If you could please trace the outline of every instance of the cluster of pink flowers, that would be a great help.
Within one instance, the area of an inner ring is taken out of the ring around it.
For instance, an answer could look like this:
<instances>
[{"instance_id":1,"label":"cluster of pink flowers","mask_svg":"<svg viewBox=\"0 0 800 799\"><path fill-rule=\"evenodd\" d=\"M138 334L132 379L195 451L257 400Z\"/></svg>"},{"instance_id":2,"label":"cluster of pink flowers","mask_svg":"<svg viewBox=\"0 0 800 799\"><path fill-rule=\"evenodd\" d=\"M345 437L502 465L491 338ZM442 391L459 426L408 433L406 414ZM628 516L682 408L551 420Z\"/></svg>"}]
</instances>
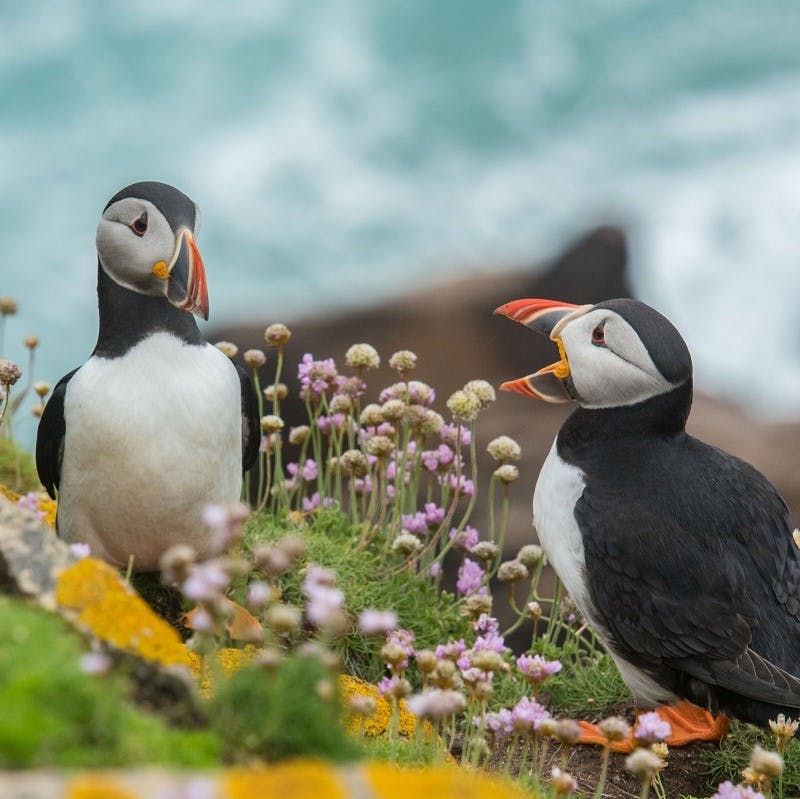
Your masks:
<instances>
[{"instance_id":1,"label":"cluster of pink flowers","mask_svg":"<svg viewBox=\"0 0 800 799\"><path fill-rule=\"evenodd\" d=\"M302 399L320 399L323 394L337 387L338 374L334 360L330 358L316 361L310 353L306 353L298 367L298 376L301 386L300 395Z\"/></svg>"},{"instance_id":2,"label":"cluster of pink flowers","mask_svg":"<svg viewBox=\"0 0 800 799\"><path fill-rule=\"evenodd\" d=\"M473 594L483 595L488 594L488 588L485 582L486 573L482 567L476 562L466 557L458 569L457 589L461 595L466 596Z\"/></svg>"},{"instance_id":3,"label":"cluster of pink flowers","mask_svg":"<svg viewBox=\"0 0 800 799\"><path fill-rule=\"evenodd\" d=\"M486 713L484 723L485 727L491 734L496 744L513 735L525 735L540 730L541 722L552 717L545 707L529 697L522 697L512 709L502 708L497 711ZM480 719L476 718L472 721L476 726L480 723Z\"/></svg>"},{"instance_id":4,"label":"cluster of pink flowers","mask_svg":"<svg viewBox=\"0 0 800 799\"><path fill-rule=\"evenodd\" d=\"M555 674L559 673L562 669L562 665L560 661L556 660L549 660L538 654L530 655L525 654L517 658L516 663L519 670L524 679L528 682L536 685L540 684Z\"/></svg>"},{"instance_id":5,"label":"cluster of pink flowers","mask_svg":"<svg viewBox=\"0 0 800 799\"><path fill-rule=\"evenodd\" d=\"M335 587L335 576L331 571L315 564L310 564L307 569L305 578L302 585L302 591L308 600L306 606L306 616L311 623L319 627L334 626L341 616L344 603L344 595L342 591Z\"/></svg>"},{"instance_id":6,"label":"cluster of pink flowers","mask_svg":"<svg viewBox=\"0 0 800 799\"><path fill-rule=\"evenodd\" d=\"M424 506L424 510L409 514L402 514L402 530L412 533L421 537L427 536L430 531L437 529L444 518L446 511L433 502L427 502Z\"/></svg>"},{"instance_id":7,"label":"cluster of pink flowers","mask_svg":"<svg viewBox=\"0 0 800 799\"><path fill-rule=\"evenodd\" d=\"M478 542L480 537L477 529L471 526L466 526L461 532L455 528L451 529L448 537L453 541L454 546L467 552L471 552Z\"/></svg>"},{"instance_id":8,"label":"cluster of pink flowers","mask_svg":"<svg viewBox=\"0 0 800 799\"><path fill-rule=\"evenodd\" d=\"M473 625L473 629L477 634L476 639L470 649L465 648L458 658L457 663L466 681L472 683L480 680L491 682L493 673L474 668L473 659L476 653L486 650L491 651L503 656L510 650L504 643L504 639L499 633L499 621L484 612Z\"/></svg>"},{"instance_id":9,"label":"cluster of pink flowers","mask_svg":"<svg viewBox=\"0 0 800 799\"><path fill-rule=\"evenodd\" d=\"M729 781L719 784L717 791L710 799L765 799L764 794L758 791L751 786L742 784L736 785Z\"/></svg>"},{"instance_id":10,"label":"cluster of pink flowers","mask_svg":"<svg viewBox=\"0 0 800 799\"><path fill-rule=\"evenodd\" d=\"M644 744L660 743L665 741L671 735L671 727L669 723L663 719L655 711L639 714L632 734L637 742Z\"/></svg>"},{"instance_id":11,"label":"cluster of pink flowers","mask_svg":"<svg viewBox=\"0 0 800 799\"><path fill-rule=\"evenodd\" d=\"M398 617L396 611L380 611L373 609L366 609L359 614L358 627L360 631L366 635L388 634L393 630L397 628Z\"/></svg>"},{"instance_id":12,"label":"cluster of pink flowers","mask_svg":"<svg viewBox=\"0 0 800 799\"><path fill-rule=\"evenodd\" d=\"M18 498L17 504L20 507L30 511L35 515L37 519L43 519L46 514L39 509L37 496L35 492L30 492Z\"/></svg>"}]
</instances>

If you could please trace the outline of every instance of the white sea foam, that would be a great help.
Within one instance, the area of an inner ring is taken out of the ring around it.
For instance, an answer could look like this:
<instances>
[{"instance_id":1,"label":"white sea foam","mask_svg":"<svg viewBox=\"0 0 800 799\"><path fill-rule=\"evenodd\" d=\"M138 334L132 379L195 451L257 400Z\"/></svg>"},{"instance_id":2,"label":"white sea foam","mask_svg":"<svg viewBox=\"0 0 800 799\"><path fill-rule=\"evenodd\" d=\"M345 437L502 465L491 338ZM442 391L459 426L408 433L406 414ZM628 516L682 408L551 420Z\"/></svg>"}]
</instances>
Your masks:
<instances>
[{"instance_id":1,"label":"white sea foam","mask_svg":"<svg viewBox=\"0 0 800 799\"><path fill-rule=\"evenodd\" d=\"M581 15L563 4L508 2L502 14L488 4L443 5L372 4L346 0L315 4L236 2L215 6L143 0L136 5L68 0L44 13L31 3L0 13L0 221L3 292L20 298L23 314L9 322L8 341L37 330L43 335L41 375L53 380L86 358L95 336L93 235L99 210L114 190L137 179L162 179L180 186L201 205L205 219L199 243L208 268L213 322L244 314L267 320L390 296L460 270L541 260L588 224L608 220L626 223L633 239L633 278L640 294L676 321L693 349L698 383L767 410L797 415L800 408L799 256L800 6L782 0L782 17L757 7L592 2Z\"/></svg>"}]
</instances>

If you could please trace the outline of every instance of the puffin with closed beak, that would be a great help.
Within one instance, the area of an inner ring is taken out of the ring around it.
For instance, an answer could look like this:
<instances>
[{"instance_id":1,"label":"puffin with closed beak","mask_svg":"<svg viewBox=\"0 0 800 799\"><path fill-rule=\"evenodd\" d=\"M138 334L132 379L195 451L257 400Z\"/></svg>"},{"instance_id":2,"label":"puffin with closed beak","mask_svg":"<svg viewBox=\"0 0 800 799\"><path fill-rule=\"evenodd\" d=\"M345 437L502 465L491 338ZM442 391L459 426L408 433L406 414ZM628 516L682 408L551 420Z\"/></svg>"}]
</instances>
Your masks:
<instances>
[{"instance_id":1,"label":"puffin with closed beak","mask_svg":"<svg viewBox=\"0 0 800 799\"><path fill-rule=\"evenodd\" d=\"M501 389L550 402L574 402L577 406L560 429L535 485L532 520L546 554L563 584L611 654L638 707L645 708L685 701L762 726L781 712L797 718L800 707L800 551L794 539L788 508L772 484L749 464L686 433L685 427L692 399L692 363L688 348L676 328L661 314L642 302L621 298L583 307L551 300L525 299L507 303L494 311L549 337L558 348L560 360L526 377L504 383ZM677 728L688 714L684 730L699 726L696 709L684 702L659 711ZM726 727L706 713L707 730L696 730L695 738L716 738Z\"/></svg>"},{"instance_id":2,"label":"puffin with closed beak","mask_svg":"<svg viewBox=\"0 0 800 799\"><path fill-rule=\"evenodd\" d=\"M58 497L57 532L67 542L88 544L91 553L121 567L131 562L137 571L158 570L160 556L170 545L190 544L201 558L213 554L217 545L209 527L202 521L205 504L231 504L239 500L243 474L256 460L260 436L257 403L251 379L215 347L203 340L194 315L207 319L209 307L205 268L196 243L200 215L196 204L176 188L159 182L139 182L120 190L107 203L97 227L99 334L93 354L83 365L60 379L47 403L38 428L36 460L39 477L52 498Z\"/></svg>"}]
</instances>

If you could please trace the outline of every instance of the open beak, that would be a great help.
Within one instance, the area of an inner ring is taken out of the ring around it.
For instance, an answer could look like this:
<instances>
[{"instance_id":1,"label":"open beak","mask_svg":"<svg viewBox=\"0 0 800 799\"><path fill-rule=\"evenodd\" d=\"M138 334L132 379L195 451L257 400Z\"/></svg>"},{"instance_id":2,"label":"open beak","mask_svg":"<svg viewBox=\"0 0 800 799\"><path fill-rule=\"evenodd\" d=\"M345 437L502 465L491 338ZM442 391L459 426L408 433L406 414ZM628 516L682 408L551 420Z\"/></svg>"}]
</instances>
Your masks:
<instances>
[{"instance_id":1,"label":"open beak","mask_svg":"<svg viewBox=\"0 0 800 799\"><path fill-rule=\"evenodd\" d=\"M208 294L206 276L204 264L192 234L188 229L183 229L179 234L177 246L168 270L166 296L174 306L198 315L207 321L209 312Z\"/></svg>"},{"instance_id":2,"label":"open beak","mask_svg":"<svg viewBox=\"0 0 800 799\"><path fill-rule=\"evenodd\" d=\"M559 361L549 365L530 375L501 384L500 389L553 403L569 402L572 398L565 382L570 373L569 363L559 334L565 325L574 318L586 312L593 307L543 299L521 299L504 304L493 312L498 315L503 315L540 333L547 336L556 343L561 357Z\"/></svg>"}]
</instances>

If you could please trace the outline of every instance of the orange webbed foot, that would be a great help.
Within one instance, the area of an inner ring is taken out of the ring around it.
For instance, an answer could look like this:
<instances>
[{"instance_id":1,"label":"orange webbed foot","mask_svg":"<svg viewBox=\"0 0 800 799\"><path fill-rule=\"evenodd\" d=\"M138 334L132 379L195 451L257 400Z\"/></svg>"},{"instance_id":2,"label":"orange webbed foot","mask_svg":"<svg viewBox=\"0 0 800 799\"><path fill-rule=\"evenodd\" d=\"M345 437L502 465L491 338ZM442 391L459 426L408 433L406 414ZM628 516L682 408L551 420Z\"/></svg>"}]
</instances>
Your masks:
<instances>
[{"instance_id":1,"label":"orange webbed foot","mask_svg":"<svg viewBox=\"0 0 800 799\"><path fill-rule=\"evenodd\" d=\"M722 715L714 716L709 712L689 702L682 701L673 705L659 707L655 711L661 719L670 725L671 732L665 742L668 746L675 747L684 746L695 741L721 741L727 733L729 725L729 719ZM580 723L581 733L578 743L582 744L604 746L608 745L608 741L597 725L582 721ZM618 741L611 744L612 752L630 753L635 747L635 741L632 733L629 738L623 741Z\"/></svg>"}]
</instances>

